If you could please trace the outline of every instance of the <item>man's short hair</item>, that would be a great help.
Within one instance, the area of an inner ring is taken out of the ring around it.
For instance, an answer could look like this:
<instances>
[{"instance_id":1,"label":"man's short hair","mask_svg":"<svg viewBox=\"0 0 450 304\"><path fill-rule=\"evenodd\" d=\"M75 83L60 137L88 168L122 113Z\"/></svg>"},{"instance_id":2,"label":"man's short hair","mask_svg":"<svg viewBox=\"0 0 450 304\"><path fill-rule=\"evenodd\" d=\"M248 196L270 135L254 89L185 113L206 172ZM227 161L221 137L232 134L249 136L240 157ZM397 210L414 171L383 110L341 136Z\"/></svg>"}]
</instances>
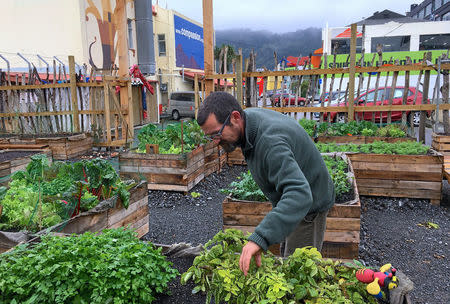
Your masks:
<instances>
[{"instance_id":1,"label":"man's short hair","mask_svg":"<svg viewBox=\"0 0 450 304\"><path fill-rule=\"evenodd\" d=\"M238 101L231 94L224 92L212 92L203 102L200 107L198 112L197 119L198 124L201 126L205 123L210 114L215 114L216 118L219 123L224 123L229 114L234 111L238 111L243 116L243 111Z\"/></svg>"}]
</instances>

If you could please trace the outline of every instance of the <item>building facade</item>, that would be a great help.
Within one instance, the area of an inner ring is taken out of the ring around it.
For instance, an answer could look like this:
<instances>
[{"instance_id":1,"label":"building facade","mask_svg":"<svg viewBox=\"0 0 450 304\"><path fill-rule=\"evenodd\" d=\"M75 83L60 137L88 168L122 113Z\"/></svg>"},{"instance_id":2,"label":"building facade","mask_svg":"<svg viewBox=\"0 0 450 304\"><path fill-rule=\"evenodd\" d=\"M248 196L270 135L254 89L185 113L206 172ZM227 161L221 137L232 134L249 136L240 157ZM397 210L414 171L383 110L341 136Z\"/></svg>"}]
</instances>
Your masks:
<instances>
[{"instance_id":1,"label":"building facade","mask_svg":"<svg viewBox=\"0 0 450 304\"><path fill-rule=\"evenodd\" d=\"M426 0L419 4L415 4L411 5L411 10L407 15L415 19L422 19L434 21L450 21L450 0Z\"/></svg>"}]
</instances>

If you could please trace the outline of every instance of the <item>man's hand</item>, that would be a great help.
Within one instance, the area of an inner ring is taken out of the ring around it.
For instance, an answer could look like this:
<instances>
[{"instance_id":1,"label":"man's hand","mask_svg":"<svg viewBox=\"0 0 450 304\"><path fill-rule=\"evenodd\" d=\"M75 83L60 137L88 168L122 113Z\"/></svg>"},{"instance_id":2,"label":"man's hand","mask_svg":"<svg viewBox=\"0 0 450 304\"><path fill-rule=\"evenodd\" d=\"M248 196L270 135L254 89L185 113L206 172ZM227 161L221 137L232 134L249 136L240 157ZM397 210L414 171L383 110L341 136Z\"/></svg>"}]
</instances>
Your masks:
<instances>
[{"instance_id":1,"label":"man's hand","mask_svg":"<svg viewBox=\"0 0 450 304\"><path fill-rule=\"evenodd\" d=\"M243 247L239 263L241 271L243 271L245 276L247 275L250 265L251 260L253 256L255 257L255 261L257 266L260 267L261 265L261 247L255 243L251 241L250 241Z\"/></svg>"}]
</instances>

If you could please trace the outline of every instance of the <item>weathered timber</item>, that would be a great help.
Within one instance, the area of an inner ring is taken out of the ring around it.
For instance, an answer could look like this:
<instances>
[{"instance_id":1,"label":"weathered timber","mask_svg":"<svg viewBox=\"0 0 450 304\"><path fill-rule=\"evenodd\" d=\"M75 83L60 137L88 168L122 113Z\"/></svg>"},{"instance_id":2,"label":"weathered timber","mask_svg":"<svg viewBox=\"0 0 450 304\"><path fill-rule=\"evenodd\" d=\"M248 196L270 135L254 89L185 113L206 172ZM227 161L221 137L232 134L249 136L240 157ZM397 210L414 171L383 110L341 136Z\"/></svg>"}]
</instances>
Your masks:
<instances>
[{"instance_id":1,"label":"weathered timber","mask_svg":"<svg viewBox=\"0 0 450 304\"><path fill-rule=\"evenodd\" d=\"M443 164L443 155L431 149L430 155L392 155L351 153L347 154L351 161L358 186L359 193L362 195L377 196L419 198L430 199L432 204L440 204L442 192Z\"/></svg>"},{"instance_id":2,"label":"weathered timber","mask_svg":"<svg viewBox=\"0 0 450 304\"><path fill-rule=\"evenodd\" d=\"M148 183L148 189L153 190L160 190L186 192L191 189L204 178L204 167L205 163L204 148L205 147L201 146L190 152L182 154L149 154L130 152L124 152L119 154L119 166L121 178L145 179Z\"/></svg>"}]
</instances>

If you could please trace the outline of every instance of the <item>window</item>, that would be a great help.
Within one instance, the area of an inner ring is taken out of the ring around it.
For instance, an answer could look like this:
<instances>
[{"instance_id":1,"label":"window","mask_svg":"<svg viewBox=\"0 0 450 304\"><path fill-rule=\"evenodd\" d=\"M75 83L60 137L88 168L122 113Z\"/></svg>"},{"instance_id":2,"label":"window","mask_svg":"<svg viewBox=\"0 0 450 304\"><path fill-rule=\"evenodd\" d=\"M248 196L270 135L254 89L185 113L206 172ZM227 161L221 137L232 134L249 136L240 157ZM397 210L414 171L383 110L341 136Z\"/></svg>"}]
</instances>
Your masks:
<instances>
[{"instance_id":1,"label":"window","mask_svg":"<svg viewBox=\"0 0 450 304\"><path fill-rule=\"evenodd\" d=\"M419 18L422 19L425 17L423 8L418 14L419 14Z\"/></svg>"},{"instance_id":2,"label":"window","mask_svg":"<svg viewBox=\"0 0 450 304\"><path fill-rule=\"evenodd\" d=\"M404 51L409 51L410 49L410 36L392 36L390 37L375 37L371 38L371 52L374 53L376 52L376 48L379 43L383 46L383 52Z\"/></svg>"},{"instance_id":3,"label":"window","mask_svg":"<svg viewBox=\"0 0 450 304\"><path fill-rule=\"evenodd\" d=\"M335 44L337 44L336 53L339 54L349 54L350 52L350 39L333 39L331 42L332 49L333 49ZM357 38L356 45L356 52L359 53L361 52L362 44L362 38Z\"/></svg>"},{"instance_id":4,"label":"window","mask_svg":"<svg viewBox=\"0 0 450 304\"><path fill-rule=\"evenodd\" d=\"M424 15L425 17L429 15L431 12L431 5L429 4L425 7L424 11Z\"/></svg>"},{"instance_id":5,"label":"window","mask_svg":"<svg viewBox=\"0 0 450 304\"><path fill-rule=\"evenodd\" d=\"M431 35L420 35L419 46L419 50L433 50L448 49L450 45L450 34L435 34Z\"/></svg>"},{"instance_id":6,"label":"window","mask_svg":"<svg viewBox=\"0 0 450 304\"><path fill-rule=\"evenodd\" d=\"M165 34L158 34L158 42L159 56L166 56L166 49Z\"/></svg>"},{"instance_id":7,"label":"window","mask_svg":"<svg viewBox=\"0 0 450 304\"><path fill-rule=\"evenodd\" d=\"M134 48L133 41L133 30L132 21L131 19L127 19L128 31L128 45L129 49L133 49Z\"/></svg>"}]
</instances>

